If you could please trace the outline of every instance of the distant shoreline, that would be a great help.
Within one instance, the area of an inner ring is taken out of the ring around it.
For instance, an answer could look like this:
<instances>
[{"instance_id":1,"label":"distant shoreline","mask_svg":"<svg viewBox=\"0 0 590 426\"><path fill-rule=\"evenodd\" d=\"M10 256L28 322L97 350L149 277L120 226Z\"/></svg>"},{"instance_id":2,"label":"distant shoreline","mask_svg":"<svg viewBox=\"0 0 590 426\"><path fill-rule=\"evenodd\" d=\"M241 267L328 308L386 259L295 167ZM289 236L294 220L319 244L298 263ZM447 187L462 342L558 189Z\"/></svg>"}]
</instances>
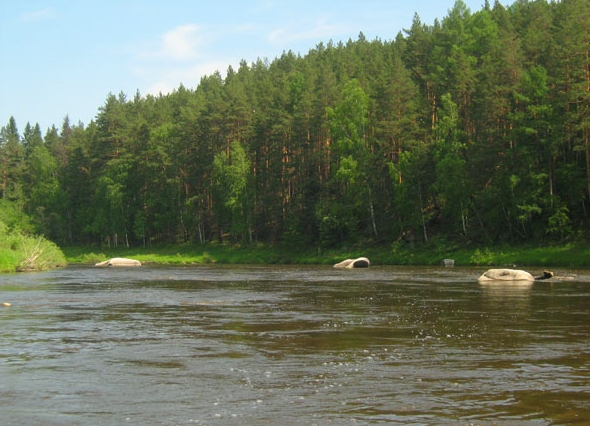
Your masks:
<instances>
[{"instance_id":1,"label":"distant shoreline","mask_svg":"<svg viewBox=\"0 0 590 426\"><path fill-rule=\"evenodd\" d=\"M143 263L180 265L188 264L334 264L344 259L362 256L368 257L373 265L418 265L428 266L441 265L444 259L453 259L456 266L508 266L590 268L590 244L573 243L545 247L503 246L455 247L445 247L441 245L390 246L384 245L366 247L330 249L284 247L265 245L240 246L215 244L199 245L168 245L130 248L122 247L115 248L92 246L62 247L68 264L94 264L112 257L126 257L139 260Z\"/></svg>"}]
</instances>

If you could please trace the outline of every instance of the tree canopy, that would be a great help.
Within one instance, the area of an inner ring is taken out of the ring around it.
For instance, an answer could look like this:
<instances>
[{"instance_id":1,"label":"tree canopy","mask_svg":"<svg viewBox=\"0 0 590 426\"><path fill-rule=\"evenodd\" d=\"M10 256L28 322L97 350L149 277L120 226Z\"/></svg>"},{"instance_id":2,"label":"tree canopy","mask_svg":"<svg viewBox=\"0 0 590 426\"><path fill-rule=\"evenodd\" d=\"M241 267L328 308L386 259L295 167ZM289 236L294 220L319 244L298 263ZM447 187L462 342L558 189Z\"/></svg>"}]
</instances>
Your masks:
<instances>
[{"instance_id":1,"label":"tree canopy","mask_svg":"<svg viewBox=\"0 0 590 426\"><path fill-rule=\"evenodd\" d=\"M509 7L487 1L480 11L470 11L462 0L458 0L446 16L428 26L417 17L393 40L367 40L361 32L356 41L320 43L303 56L288 51L271 61L241 62L238 69L202 77L193 90L182 85L168 95L109 94L90 124L71 124L66 116L61 128L51 127L43 136L38 126L27 123L21 136L13 118L0 131L0 199L14 204L31 218L40 233L60 244L90 243L135 244L223 241L301 244L324 247L365 242L427 241L435 237L474 243L580 239L588 236L590 204L590 3L586 0L518 0Z\"/></svg>"}]
</instances>

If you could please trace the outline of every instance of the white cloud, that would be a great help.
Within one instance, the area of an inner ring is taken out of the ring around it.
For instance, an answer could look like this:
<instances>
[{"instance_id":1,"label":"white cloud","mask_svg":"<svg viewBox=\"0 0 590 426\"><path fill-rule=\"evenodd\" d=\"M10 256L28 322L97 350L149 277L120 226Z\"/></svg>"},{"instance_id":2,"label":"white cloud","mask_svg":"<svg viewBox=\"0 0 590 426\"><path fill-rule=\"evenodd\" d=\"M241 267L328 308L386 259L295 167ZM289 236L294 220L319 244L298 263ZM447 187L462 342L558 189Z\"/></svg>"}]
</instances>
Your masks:
<instances>
[{"instance_id":1,"label":"white cloud","mask_svg":"<svg viewBox=\"0 0 590 426\"><path fill-rule=\"evenodd\" d=\"M49 7L47 8L38 10L24 13L19 18L21 22L36 22L51 19L55 16L53 9Z\"/></svg>"},{"instance_id":2,"label":"white cloud","mask_svg":"<svg viewBox=\"0 0 590 426\"><path fill-rule=\"evenodd\" d=\"M187 24L176 27L162 35L155 48L143 52L142 57L158 59L166 59L180 61L187 61L197 59L200 55L199 48L203 42L203 38L200 34L200 27L195 24Z\"/></svg>"},{"instance_id":3,"label":"white cloud","mask_svg":"<svg viewBox=\"0 0 590 426\"><path fill-rule=\"evenodd\" d=\"M151 45L144 45L129 65L128 70L141 93L155 95L170 93L182 84L186 87L193 88L198 86L201 77L212 74L218 70L223 76L233 60L224 59L219 49L212 49L211 43L217 40L219 36L205 31L201 26L194 24L184 24L176 27L162 34L156 41L152 40ZM247 31L250 27L246 26L240 31Z\"/></svg>"},{"instance_id":4,"label":"white cloud","mask_svg":"<svg viewBox=\"0 0 590 426\"><path fill-rule=\"evenodd\" d=\"M164 55L177 60L188 60L193 59L198 56L198 46L202 43L202 38L198 35L199 27L194 24L190 24L186 25L180 26L164 34L163 39L163 51Z\"/></svg>"}]
</instances>

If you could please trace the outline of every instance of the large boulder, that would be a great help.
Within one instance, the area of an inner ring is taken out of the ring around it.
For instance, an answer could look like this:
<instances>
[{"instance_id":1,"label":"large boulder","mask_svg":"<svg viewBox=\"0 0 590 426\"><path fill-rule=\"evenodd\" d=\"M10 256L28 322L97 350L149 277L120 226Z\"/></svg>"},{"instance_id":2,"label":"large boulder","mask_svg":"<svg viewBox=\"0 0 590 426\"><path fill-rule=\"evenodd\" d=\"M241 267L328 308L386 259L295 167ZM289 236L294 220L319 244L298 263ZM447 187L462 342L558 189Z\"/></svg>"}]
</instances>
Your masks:
<instances>
[{"instance_id":1,"label":"large boulder","mask_svg":"<svg viewBox=\"0 0 590 426\"><path fill-rule=\"evenodd\" d=\"M370 266L370 262L368 258L364 257L358 257L360 258L352 259L347 259L334 265L335 268L344 268L348 269L359 268L366 268Z\"/></svg>"},{"instance_id":2,"label":"large boulder","mask_svg":"<svg viewBox=\"0 0 590 426\"><path fill-rule=\"evenodd\" d=\"M137 260L133 259L123 258L111 258L111 259L95 264L95 266L103 267L106 266L126 266L124 267L131 266L141 266L141 262Z\"/></svg>"},{"instance_id":3,"label":"large boulder","mask_svg":"<svg viewBox=\"0 0 590 426\"><path fill-rule=\"evenodd\" d=\"M527 272L522 270L510 269L489 269L478 278L478 282L503 281L528 281L532 282L536 280L531 274Z\"/></svg>"}]
</instances>

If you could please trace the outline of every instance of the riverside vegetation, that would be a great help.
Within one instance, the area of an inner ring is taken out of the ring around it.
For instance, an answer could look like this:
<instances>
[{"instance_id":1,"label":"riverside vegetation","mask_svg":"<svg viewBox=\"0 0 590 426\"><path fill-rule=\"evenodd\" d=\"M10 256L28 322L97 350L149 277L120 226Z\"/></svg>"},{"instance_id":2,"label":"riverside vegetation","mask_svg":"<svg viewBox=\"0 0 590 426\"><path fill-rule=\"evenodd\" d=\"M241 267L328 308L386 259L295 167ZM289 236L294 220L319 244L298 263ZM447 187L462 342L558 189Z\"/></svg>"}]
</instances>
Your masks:
<instances>
[{"instance_id":1,"label":"riverside vegetation","mask_svg":"<svg viewBox=\"0 0 590 426\"><path fill-rule=\"evenodd\" d=\"M129 257L139 260L145 264L185 265L198 264L303 264L332 265L346 258L355 258L361 255L369 258L374 265L414 265L433 266L441 264L442 259L453 258L458 266L492 266L497 265L546 266L569 268L590 268L590 245L583 243L541 247L533 246L501 246L470 248L466 247L452 247L434 242L420 247L384 246L370 246L324 250L263 245L245 246L212 244L204 245L183 245L161 246L150 248L112 248L83 246L65 248L64 252L69 262L77 264L91 264L113 257Z\"/></svg>"},{"instance_id":2,"label":"riverside vegetation","mask_svg":"<svg viewBox=\"0 0 590 426\"><path fill-rule=\"evenodd\" d=\"M458 0L445 18L425 25L418 16L393 40L367 40L361 32L356 41L320 43L303 56L289 51L271 61L260 59L201 78L192 89L181 85L172 93L153 96L109 94L92 122L72 124L66 115L60 129L53 125L43 134L38 125L26 124L21 135L13 117L0 131L0 199L31 219L31 235L42 235L62 248L88 246L87 254L108 247L165 257L170 246L188 261L331 262L352 247L379 263L437 263L444 255L465 264L561 262L585 266L590 225L590 1L517 0L510 6L485 1L481 10L473 12ZM6 224L12 236L20 228Z\"/></svg>"},{"instance_id":3,"label":"riverside vegetation","mask_svg":"<svg viewBox=\"0 0 590 426\"><path fill-rule=\"evenodd\" d=\"M41 236L34 235L34 228L29 218L17 209L10 203L0 199L0 272L31 271L38 271L66 265L67 261L62 251L52 242Z\"/></svg>"},{"instance_id":4,"label":"riverside vegetation","mask_svg":"<svg viewBox=\"0 0 590 426\"><path fill-rule=\"evenodd\" d=\"M373 264L412 265L439 265L444 258L453 258L457 265L470 266L510 265L514 264L532 266L552 266L574 268L590 268L590 245L583 243L571 243L546 247L532 246L461 247L436 240L416 246L398 243L388 246L360 246L349 248L328 249L259 244L246 246L210 243L205 245L181 244L134 248L123 247L69 246L61 249L51 242L14 226L9 227L0 219L0 272L44 270L69 264L93 264L112 257L131 257L145 264L189 265L194 264L305 264L332 265L344 259L357 257L361 254L370 258ZM25 227L26 223L20 214L18 220Z\"/></svg>"},{"instance_id":5,"label":"riverside vegetation","mask_svg":"<svg viewBox=\"0 0 590 426\"><path fill-rule=\"evenodd\" d=\"M245 246L211 243L205 245L181 244L133 248L128 247L82 246L68 246L61 249L45 238L34 235L32 221L7 202L0 200L0 272L44 270L71 264L93 264L112 257L131 257L148 264L177 265L204 264L305 264L332 265L344 259L357 257L361 254L370 258L373 264L412 265L437 265L445 258L453 258L457 265L468 266L508 265L515 264L533 266L553 266L573 268L590 268L590 243L572 243L550 246L499 246L463 247L438 239L431 240L428 244L411 245L399 242L389 245L366 245L349 248L344 247L327 249L296 246L254 244Z\"/></svg>"}]
</instances>

